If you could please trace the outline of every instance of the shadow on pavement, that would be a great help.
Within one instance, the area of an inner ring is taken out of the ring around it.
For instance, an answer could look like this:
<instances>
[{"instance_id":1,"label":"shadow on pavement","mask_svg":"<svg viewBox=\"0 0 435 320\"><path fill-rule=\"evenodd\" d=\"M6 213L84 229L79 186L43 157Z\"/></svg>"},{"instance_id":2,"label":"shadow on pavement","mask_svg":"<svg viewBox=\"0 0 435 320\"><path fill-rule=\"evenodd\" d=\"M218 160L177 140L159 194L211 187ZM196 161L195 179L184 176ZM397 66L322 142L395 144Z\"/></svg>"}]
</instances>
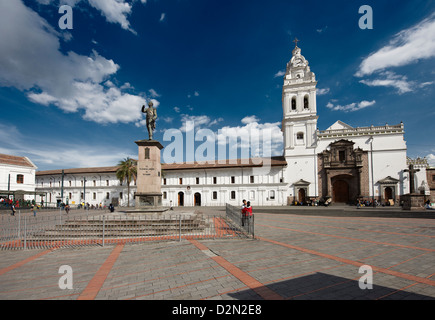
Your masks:
<instances>
[{"instance_id":1,"label":"shadow on pavement","mask_svg":"<svg viewBox=\"0 0 435 320\"><path fill-rule=\"evenodd\" d=\"M376 274L373 275L373 289L360 289L359 285L359 281L340 277L323 273L315 273L315 274L274 283L266 286L285 299L298 300L374 300L379 299L384 300L435 300L435 297L428 296L402 290L376 285ZM256 300L263 299L253 291L255 290L250 289L228 294L228 295L239 300Z\"/></svg>"}]
</instances>

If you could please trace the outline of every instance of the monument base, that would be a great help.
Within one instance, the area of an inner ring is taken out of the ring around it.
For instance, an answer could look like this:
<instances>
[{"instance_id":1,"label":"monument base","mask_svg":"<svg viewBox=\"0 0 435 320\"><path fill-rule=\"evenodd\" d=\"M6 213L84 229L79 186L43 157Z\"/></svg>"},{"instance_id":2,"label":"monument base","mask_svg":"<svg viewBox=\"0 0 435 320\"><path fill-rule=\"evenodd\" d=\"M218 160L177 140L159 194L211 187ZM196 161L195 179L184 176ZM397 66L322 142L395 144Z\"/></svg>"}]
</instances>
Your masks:
<instances>
[{"instance_id":1,"label":"monument base","mask_svg":"<svg viewBox=\"0 0 435 320\"><path fill-rule=\"evenodd\" d=\"M403 204L403 210L424 210L425 199L425 195L421 194L407 194L402 196Z\"/></svg>"},{"instance_id":2,"label":"monument base","mask_svg":"<svg viewBox=\"0 0 435 320\"><path fill-rule=\"evenodd\" d=\"M150 194L152 193L145 194L141 194L135 193L135 209L127 210L123 211L126 212L124 213L137 215L140 214L159 214L170 210L162 207L162 194L156 194L158 193Z\"/></svg>"},{"instance_id":3,"label":"monument base","mask_svg":"<svg viewBox=\"0 0 435 320\"><path fill-rule=\"evenodd\" d=\"M156 193L136 193L135 196L135 208L138 209L143 209L156 207L160 207L162 204L162 194Z\"/></svg>"}]
</instances>

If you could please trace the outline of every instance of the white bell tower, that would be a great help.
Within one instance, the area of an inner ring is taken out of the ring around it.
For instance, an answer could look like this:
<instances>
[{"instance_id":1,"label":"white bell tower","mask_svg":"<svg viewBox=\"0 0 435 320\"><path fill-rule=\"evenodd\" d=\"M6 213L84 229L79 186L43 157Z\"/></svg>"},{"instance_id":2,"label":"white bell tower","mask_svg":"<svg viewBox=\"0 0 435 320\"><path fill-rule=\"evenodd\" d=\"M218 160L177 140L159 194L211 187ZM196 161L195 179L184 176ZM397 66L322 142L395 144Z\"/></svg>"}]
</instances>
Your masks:
<instances>
[{"instance_id":1,"label":"white bell tower","mask_svg":"<svg viewBox=\"0 0 435 320\"><path fill-rule=\"evenodd\" d=\"M301 50L297 45L298 39L295 40L296 46L292 52L292 59L287 65L282 94L283 114L282 129L284 136L284 156L290 156L299 153L303 153L303 149L312 149L316 147L317 114L316 101L316 87L317 83L314 73L310 71L309 63L301 54ZM312 154L313 150L308 152Z\"/></svg>"}]
</instances>

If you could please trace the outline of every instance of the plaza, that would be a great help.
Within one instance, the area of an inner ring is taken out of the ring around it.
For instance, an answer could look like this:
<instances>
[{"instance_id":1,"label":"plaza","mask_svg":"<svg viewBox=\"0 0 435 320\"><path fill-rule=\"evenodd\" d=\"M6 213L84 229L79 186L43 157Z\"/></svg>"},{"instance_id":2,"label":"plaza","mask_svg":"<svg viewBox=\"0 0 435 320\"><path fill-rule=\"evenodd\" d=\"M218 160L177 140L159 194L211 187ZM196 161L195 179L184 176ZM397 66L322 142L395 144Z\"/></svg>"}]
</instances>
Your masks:
<instances>
[{"instance_id":1,"label":"plaza","mask_svg":"<svg viewBox=\"0 0 435 320\"><path fill-rule=\"evenodd\" d=\"M427 211L403 211L392 208L366 208L358 209L346 206L333 206L328 208L292 207L255 207L255 239L242 238L238 239L190 240L97 246L85 246L53 249L1 251L0 263L0 300L7 300L238 300L435 300L435 213ZM59 280L63 274L58 272L61 266L70 266L72 271L72 289L60 289ZM360 279L365 275L359 271L361 266L369 266L372 271L372 289L360 289ZM204 214L220 215L226 210L222 207L201 208Z\"/></svg>"}]
</instances>

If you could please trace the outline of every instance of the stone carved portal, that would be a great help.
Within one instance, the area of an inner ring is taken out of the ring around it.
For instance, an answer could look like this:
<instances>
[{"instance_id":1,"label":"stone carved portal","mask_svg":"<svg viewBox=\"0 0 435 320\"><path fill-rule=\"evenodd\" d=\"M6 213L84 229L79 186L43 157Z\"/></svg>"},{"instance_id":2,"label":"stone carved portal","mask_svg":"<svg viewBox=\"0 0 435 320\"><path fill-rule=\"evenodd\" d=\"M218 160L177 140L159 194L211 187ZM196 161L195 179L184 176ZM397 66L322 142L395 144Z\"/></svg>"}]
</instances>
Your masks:
<instances>
[{"instance_id":1,"label":"stone carved portal","mask_svg":"<svg viewBox=\"0 0 435 320\"><path fill-rule=\"evenodd\" d=\"M328 149L318 155L319 161L319 194L323 199L331 198L334 203L354 203L360 198L369 197L368 180L368 152L358 148L354 148L354 142L346 140L339 140L329 145Z\"/></svg>"}]
</instances>

